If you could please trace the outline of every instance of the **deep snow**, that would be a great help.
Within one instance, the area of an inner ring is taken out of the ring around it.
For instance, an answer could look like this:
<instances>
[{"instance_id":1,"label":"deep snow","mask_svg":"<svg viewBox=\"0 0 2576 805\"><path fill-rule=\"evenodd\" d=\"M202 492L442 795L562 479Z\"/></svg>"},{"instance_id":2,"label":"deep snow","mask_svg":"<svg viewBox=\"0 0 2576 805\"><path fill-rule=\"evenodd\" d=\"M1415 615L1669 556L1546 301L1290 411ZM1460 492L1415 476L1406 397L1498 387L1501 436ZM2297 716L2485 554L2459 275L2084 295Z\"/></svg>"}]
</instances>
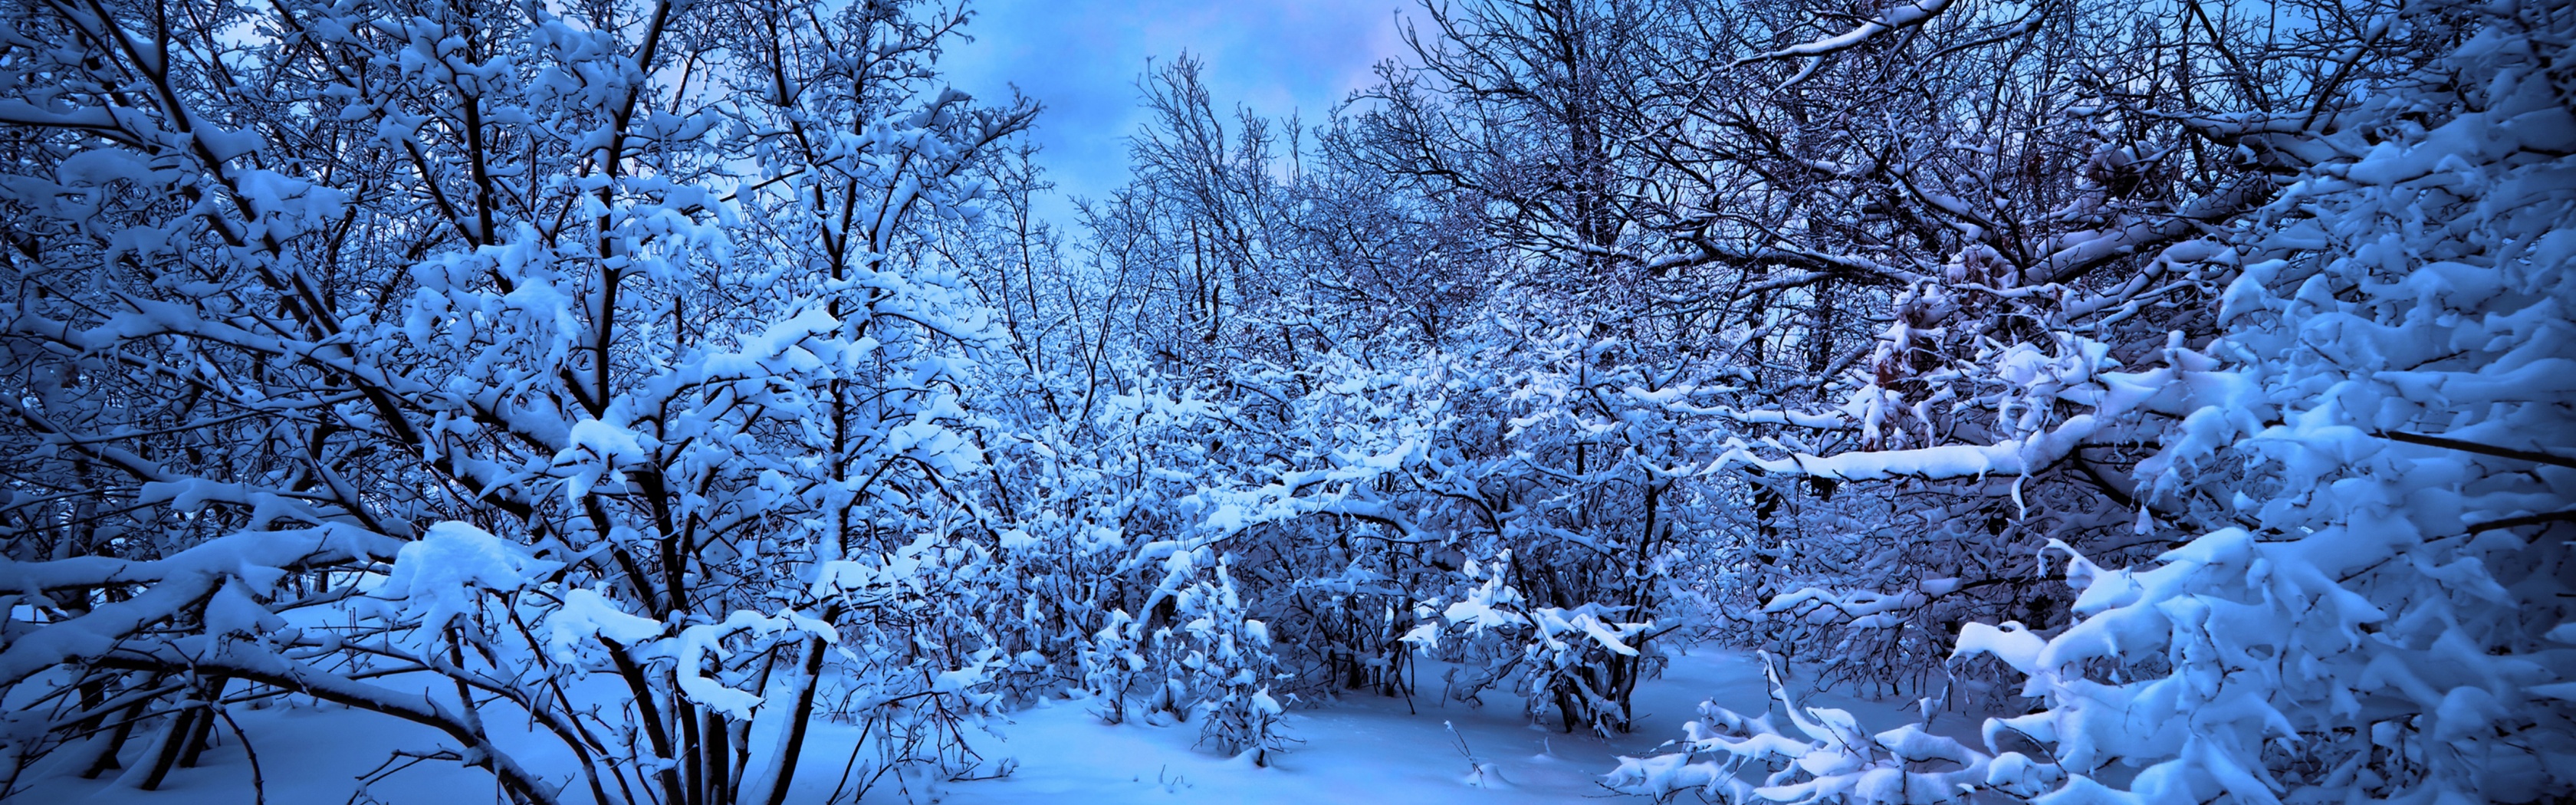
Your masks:
<instances>
[{"instance_id":1,"label":"deep snow","mask_svg":"<svg viewBox=\"0 0 2576 805\"><path fill-rule=\"evenodd\" d=\"M869 793L864 803L938 802L960 805L1151 802L1307 805L1350 802L1562 803L1585 797L1627 799L1597 784L1620 755L1640 755L1677 736L1707 698L1739 711L1760 712L1766 697L1758 658L1741 652L1698 650L1677 656L1662 676L1638 687L1638 731L1613 741L1528 725L1515 696L1489 691L1482 706L1443 699L1437 664L1424 662L1427 677L1411 701L1361 692L1318 707L1297 707L1288 716L1289 733L1301 742L1267 768L1195 748L1200 725L1103 724L1083 697L1051 699L991 723L989 733L973 736L990 769L1015 760L1012 773L1000 778L910 785L888 780ZM432 752L447 745L426 728L336 708L301 706L232 710L260 763L267 801L275 805L456 805L503 800L489 775L446 760L428 760L386 773L394 751ZM252 767L239 739L219 726L220 739L196 768L176 770L157 793L114 783L115 771L94 780L56 776L17 801L204 805L253 802ZM791 802L825 803L855 731L845 724L818 723ZM1853 709L1870 722L1891 725L1901 718L1893 707L1823 693L1808 703ZM521 757L530 766L547 767L545 754ZM1477 763L1460 753L1461 738Z\"/></svg>"}]
</instances>

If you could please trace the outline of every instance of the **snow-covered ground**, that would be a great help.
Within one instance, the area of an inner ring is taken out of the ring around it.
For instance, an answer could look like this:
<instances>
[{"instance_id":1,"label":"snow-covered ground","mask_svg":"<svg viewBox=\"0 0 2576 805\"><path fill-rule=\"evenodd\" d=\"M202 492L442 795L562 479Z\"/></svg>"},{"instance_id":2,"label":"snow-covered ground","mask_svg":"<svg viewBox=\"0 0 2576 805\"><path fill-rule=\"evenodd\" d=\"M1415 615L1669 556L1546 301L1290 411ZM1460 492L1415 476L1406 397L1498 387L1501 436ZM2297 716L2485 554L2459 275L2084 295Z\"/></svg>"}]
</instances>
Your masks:
<instances>
[{"instance_id":1,"label":"snow-covered ground","mask_svg":"<svg viewBox=\"0 0 2576 805\"><path fill-rule=\"evenodd\" d=\"M1639 686L1637 732L1609 741L1530 726L1510 694L1489 692L1482 707L1442 699L1435 677L1410 701L1361 693L1319 707L1294 709L1287 719L1291 734L1303 742L1265 768L1197 748L1199 725L1102 724L1084 699L1054 699L995 723L975 744L987 759L1015 759L1013 773L996 779L937 783L925 791L889 781L869 793L866 803L939 802L966 805L1151 802L1307 805L1349 802L1557 803L1616 795L1597 784L1621 754L1639 755L1676 736L1706 698L1745 712L1759 712L1766 698L1758 659L1742 653L1700 650L1677 658L1662 676ZM489 775L433 759L388 773L394 751L433 752L447 745L427 729L339 709L302 706L233 712L258 759L267 802L276 805L331 805L378 802L388 805L455 805L502 800ZM226 727L197 768L176 770L159 792L144 792L114 783L114 771L94 780L59 777L23 796L29 803L250 803L255 796L249 755ZM846 756L853 729L817 723L810 765L801 771L792 803L824 803L837 776L828 759ZM1820 693L1814 703L1855 709L1867 719L1893 724L1893 709ZM537 754L521 760L540 767L548 758Z\"/></svg>"},{"instance_id":2,"label":"snow-covered ground","mask_svg":"<svg viewBox=\"0 0 2576 805\"><path fill-rule=\"evenodd\" d=\"M944 802L1007 805L1076 801L1206 803L1476 802L1555 803L1612 794L1596 784L1620 754L1637 755L1681 734L1681 723L1695 716L1698 702L1713 696L1727 706L1758 709L1765 695L1757 660L1732 652L1700 652L1678 659L1662 678L1641 685L1638 698L1640 724L1637 732L1612 742L1530 726L1509 693L1488 693L1483 707L1445 700L1438 695L1439 681L1431 679L1411 702L1362 693L1322 707L1291 712L1289 733L1305 742L1267 768L1192 750L1198 726L1100 725L1077 700L1021 713L997 730L1007 738L992 751L1017 756L1023 765L1008 779L951 784ZM1462 740L1483 772L1458 748Z\"/></svg>"}]
</instances>

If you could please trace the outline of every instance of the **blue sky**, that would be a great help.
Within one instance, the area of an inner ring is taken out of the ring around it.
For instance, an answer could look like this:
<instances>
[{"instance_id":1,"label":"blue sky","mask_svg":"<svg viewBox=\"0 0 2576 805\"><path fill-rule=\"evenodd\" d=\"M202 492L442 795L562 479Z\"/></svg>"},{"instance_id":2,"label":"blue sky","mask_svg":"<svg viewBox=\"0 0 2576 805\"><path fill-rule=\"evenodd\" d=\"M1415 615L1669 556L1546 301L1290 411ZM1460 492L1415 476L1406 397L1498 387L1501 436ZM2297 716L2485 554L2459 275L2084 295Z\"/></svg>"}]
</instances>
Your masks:
<instances>
[{"instance_id":1,"label":"blue sky","mask_svg":"<svg viewBox=\"0 0 2576 805\"><path fill-rule=\"evenodd\" d=\"M1320 119L1351 90L1372 84L1371 65L1401 50L1394 14L1411 0L1239 0L1232 2L1053 0L975 0L976 16L967 30L978 41L952 46L941 62L951 84L980 98L1001 101L1013 85L1046 105L1035 136L1045 149L1042 159L1062 196L1102 197L1125 180L1127 137L1143 119L1136 82L1151 56L1159 64L1186 50L1207 62L1207 80L1221 108L1241 103L1266 116L1283 117L1295 110L1311 121ZM1040 212L1069 223L1071 206L1059 198Z\"/></svg>"}]
</instances>

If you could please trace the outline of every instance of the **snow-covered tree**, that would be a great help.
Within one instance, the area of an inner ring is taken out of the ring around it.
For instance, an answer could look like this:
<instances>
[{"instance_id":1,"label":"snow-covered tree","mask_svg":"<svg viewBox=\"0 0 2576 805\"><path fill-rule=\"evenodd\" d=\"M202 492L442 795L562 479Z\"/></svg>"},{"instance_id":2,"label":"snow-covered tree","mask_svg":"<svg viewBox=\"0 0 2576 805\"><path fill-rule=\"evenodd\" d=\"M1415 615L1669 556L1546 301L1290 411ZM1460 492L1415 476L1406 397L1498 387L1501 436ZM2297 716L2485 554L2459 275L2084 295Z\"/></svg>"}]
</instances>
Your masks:
<instances>
[{"instance_id":1,"label":"snow-covered tree","mask_svg":"<svg viewBox=\"0 0 2576 805\"><path fill-rule=\"evenodd\" d=\"M9 773L100 773L127 761L144 789L196 756L228 701L307 696L428 725L455 742L437 756L491 769L515 800L783 802L824 686L883 733L883 768L962 763L955 730L991 702L989 678L1007 666L977 614L995 530L964 483L984 464L960 385L994 337L985 309L917 247L926 219L976 215L975 170L1032 117L1031 105L984 106L934 83L937 51L965 20L961 9L914 4L147 3L14 5L0 112L10 124L8 302L9 408L8 592L20 602L5 652ZM528 769L497 745L491 724L527 722L570 752L575 768ZM578 681L610 674L625 695L605 702Z\"/></svg>"}]
</instances>

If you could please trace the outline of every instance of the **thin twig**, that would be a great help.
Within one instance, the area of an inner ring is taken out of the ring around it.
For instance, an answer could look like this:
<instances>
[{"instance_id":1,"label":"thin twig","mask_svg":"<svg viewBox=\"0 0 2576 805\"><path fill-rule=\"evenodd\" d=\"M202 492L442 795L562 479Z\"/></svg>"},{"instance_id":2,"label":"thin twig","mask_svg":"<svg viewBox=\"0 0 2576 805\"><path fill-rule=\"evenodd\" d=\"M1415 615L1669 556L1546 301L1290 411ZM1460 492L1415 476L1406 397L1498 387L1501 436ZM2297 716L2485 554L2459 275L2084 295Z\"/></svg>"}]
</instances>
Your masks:
<instances>
[{"instance_id":1,"label":"thin twig","mask_svg":"<svg viewBox=\"0 0 2576 805\"><path fill-rule=\"evenodd\" d=\"M218 706L213 708L241 742L250 765L253 778L255 800L253 805L265 805L264 773L254 747L247 737L246 733L230 715L228 708Z\"/></svg>"}]
</instances>

